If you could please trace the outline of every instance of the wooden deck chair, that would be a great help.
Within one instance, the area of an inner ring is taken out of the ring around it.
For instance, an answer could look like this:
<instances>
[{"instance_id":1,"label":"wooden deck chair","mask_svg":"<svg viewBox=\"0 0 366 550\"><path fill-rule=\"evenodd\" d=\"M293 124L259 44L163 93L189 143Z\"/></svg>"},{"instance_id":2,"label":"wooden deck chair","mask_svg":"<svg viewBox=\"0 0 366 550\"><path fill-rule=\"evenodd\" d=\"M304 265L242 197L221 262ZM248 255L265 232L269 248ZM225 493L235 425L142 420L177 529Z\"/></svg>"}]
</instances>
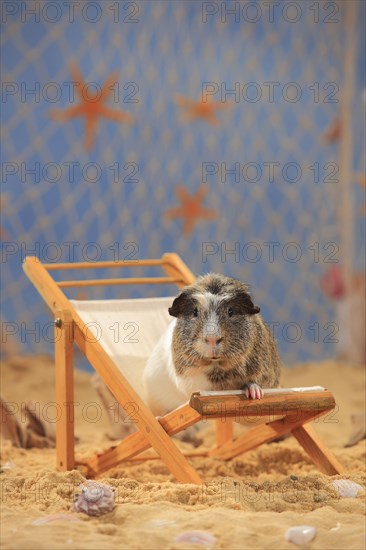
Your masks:
<instances>
[{"instance_id":1,"label":"wooden deck chair","mask_svg":"<svg viewBox=\"0 0 366 550\"><path fill-rule=\"evenodd\" d=\"M153 299L137 300L126 317L123 308L128 310L133 300L96 301L97 314L91 301L69 300L62 289L105 285L148 284L174 284L181 288L195 281L195 277L177 254L168 253L156 260L122 261L102 261L95 263L77 263L43 264L35 257L26 257L23 266L25 272L52 311L55 319L55 344L56 398L61 414L56 426L56 444L57 466L58 470L69 470L80 464L86 465L90 476L94 477L124 461L146 457L145 451L152 448L179 482L199 484L203 481L181 450L171 436L202 420L216 418L217 434L217 446L209 451L196 451L189 454L209 455L227 460L287 433L292 433L321 471L330 475L341 473L344 469L307 423L329 412L336 406L331 392L321 387L265 390L263 399L259 401L247 399L241 391L219 392L196 392L186 404L158 419L152 413L141 396L138 379L128 373L128 367L110 338L97 334L90 327L97 327L103 315L113 324L115 318L133 323L137 309L141 306L146 319L139 328L141 335L145 326L156 325L157 330L149 332L149 338L140 338L139 343L131 342L126 355L146 354L149 347L153 346L161 329L168 320L165 314L155 317ZM73 379L73 346L75 342L126 412L130 413L132 403L137 431L124 438L121 442L100 454L78 461L74 454ZM132 269L136 266L160 266L166 276L154 277L67 280L57 281L48 272L56 270L86 270L98 268ZM267 422L253 427L243 435L233 439L232 420L240 422L259 417L267 418ZM160 308L167 305L167 298L156 298Z\"/></svg>"}]
</instances>

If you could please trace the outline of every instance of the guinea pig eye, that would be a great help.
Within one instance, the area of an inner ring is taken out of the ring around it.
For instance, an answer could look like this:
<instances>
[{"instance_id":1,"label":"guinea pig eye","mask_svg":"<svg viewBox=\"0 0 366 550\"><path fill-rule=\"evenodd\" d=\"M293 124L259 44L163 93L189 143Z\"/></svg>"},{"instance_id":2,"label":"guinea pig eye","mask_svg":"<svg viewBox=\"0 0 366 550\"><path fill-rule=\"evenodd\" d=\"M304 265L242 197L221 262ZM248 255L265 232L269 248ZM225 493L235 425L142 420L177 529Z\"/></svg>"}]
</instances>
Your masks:
<instances>
[{"instance_id":1,"label":"guinea pig eye","mask_svg":"<svg viewBox=\"0 0 366 550\"><path fill-rule=\"evenodd\" d=\"M228 310L228 316L231 317L232 317L234 313L232 308L230 307Z\"/></svg>"},{"instance_id":2,"label":"guinea pig eye","mask_svg":"<svg viewBox=\"0 0 366 550\"><path fill-rule=\"evenodd\" d=\"M193 317L198 317L198 308L196 308L198 307L194 308L193 313Z\"/></svg>"}]
</instances>

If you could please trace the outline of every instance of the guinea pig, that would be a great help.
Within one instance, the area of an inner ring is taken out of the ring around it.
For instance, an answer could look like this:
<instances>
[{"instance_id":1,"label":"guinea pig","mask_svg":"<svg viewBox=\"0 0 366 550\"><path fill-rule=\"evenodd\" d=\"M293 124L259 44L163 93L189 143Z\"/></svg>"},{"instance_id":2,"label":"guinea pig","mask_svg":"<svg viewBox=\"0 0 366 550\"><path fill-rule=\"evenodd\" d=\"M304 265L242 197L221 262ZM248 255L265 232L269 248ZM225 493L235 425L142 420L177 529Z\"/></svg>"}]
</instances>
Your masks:
<instances>
[{"instance_id":1,"label":"guinea pig","mask_svg":"<svg viewBox=\"0 0 366 550\"><path fill-rule=\"evenodd\" d=\"M217 274L210 273L197 279L195 283L186 287L174 300L168 314L175 317L157 344L147 362L144 373L145 394L148 404L155 415L163 415L186 402L193 392L203 390L234 390L243 389L248 398L261 399L263 395L262 387L271 388L278 386L280 371L280 361L275 340L259 314L260 308L254 305L247 285L237 280Z\"/></svg>"}]
</instances>

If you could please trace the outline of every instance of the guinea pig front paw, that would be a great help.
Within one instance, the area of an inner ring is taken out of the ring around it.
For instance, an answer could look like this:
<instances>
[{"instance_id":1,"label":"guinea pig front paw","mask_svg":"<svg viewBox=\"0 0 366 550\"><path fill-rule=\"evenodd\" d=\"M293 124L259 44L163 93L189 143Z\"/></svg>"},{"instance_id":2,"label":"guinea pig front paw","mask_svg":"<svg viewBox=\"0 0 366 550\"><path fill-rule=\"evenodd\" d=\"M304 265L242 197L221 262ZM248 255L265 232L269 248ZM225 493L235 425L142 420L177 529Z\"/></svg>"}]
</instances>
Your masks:
<instances>
[{"instance_id":1,"label":"guinea pig front paw","mask_svg":"<svg viewBox=\"0 0 366 550\"><path fill-rule=\"evenodd\" d=\"M261 387L255 383L247 383L243 388L244 393L248 398L255 399L261 399L263 396L263 391Z\"/></svg>"}]
</instances>

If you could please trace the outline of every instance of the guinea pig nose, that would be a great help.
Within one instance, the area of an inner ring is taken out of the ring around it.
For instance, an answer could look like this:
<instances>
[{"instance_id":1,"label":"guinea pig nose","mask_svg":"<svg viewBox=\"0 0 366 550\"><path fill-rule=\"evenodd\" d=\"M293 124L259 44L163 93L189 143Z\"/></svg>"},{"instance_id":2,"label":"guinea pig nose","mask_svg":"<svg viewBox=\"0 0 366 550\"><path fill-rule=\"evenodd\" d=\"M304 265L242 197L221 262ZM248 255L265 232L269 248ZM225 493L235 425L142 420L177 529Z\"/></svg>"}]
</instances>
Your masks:
<instances>
[{"instance_id":1,"label":"guinea pig nose","mask_svg":"<svg viewBox=\"0 0 366 550\"><path fill-rule=\"evenodd\" d=\"M214 336L206 336L205 341L205 343L213 345L216 345L222 342L223 338L222 337L218 338Z\"/></svg>"}]
</instances>

